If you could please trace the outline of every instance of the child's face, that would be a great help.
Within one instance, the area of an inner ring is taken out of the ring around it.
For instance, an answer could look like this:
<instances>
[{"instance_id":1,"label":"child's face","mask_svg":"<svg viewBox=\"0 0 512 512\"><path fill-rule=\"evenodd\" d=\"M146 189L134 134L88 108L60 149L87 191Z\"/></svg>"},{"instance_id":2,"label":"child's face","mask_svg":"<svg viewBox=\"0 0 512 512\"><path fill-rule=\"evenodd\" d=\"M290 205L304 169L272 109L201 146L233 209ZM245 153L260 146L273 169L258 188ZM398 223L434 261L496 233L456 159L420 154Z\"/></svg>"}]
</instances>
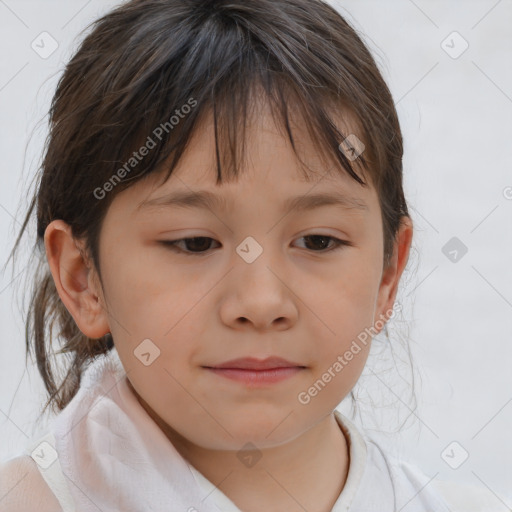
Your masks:
<instances>
[{"instance_id":1,"label":"child's face","mask_svg":"<svg viewBox=\"0 0 512 512\"><path fill-rule=\"evenodd\" d=\"M375 188L364 188L346 175L322 177L326 170L305 135L299 141L303 158L319 177L309 183L302 178L293 149L273 124L268 111L248 134L248 167L236 182L214 185L215 154L212 123L197 131L177 170L163 186L154 175L117 195L107 213L100 237L100 258L106 299L107 321L121 359L132 384L150 414L162 424L170 436L178 434L197 445L210 448L238 449L249 441L262 448L293 439L328 415L352 389L363 370L370 344L357 341L360 334L369 329L392 308L400 272L383 273L383 239L381 215ZM280 382L252 385L230 379L205 368L243 357L264 359L275 355L305 367ZM197 192L206 190L223 199L227 209L166 206L140 206L143 201L163 197L176 191ZM302 211L295 209L286 214L283 206L289 198L341 192L366 204L362 210L330 205ZM145 339L151 340L161 354L147 367L134 354ZM205 236L211 239L179 243L180 249L196 253L175 252L162 241ZM301 238L310 235L332 236L353 244L329 251L335 244L327 239ZM350 362L344 355L356 339L360 350L353 348ZM252 262L243 259L255 255L260 246L263 252ZM320 379L316 392L309 389Z\"/></svg>"}]
</instances>

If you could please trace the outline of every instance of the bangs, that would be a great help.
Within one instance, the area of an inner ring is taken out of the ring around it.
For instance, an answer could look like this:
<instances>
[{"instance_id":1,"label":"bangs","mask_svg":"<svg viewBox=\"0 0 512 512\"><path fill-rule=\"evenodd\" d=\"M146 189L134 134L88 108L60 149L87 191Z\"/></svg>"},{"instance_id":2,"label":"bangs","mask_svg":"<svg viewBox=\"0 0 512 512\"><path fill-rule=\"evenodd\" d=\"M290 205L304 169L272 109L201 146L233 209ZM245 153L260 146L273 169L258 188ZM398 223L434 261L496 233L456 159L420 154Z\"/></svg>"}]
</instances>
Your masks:
<instances>
[{"instance_id":1,"label":"bangs","mask_svg":"<svg viewBox=\"0 0 512 512\"><path fill-rule=\"evenodd\" d=\"M109 40L120 40L121 54L105 62L95 64L94 69L104 70L98 78L90 77L91 86L98 89L98 103L89 109L97 131L82 127L84 144L88 144L91 155L104 153L106 143L113 158L106 162L90 162L95 168L93 183L87 183L90 193L110 180L118 192L149 174L166 169L165 181L171 176L195 130L202 121L212 118L215 136L216 183L235 178L243 166L248 123L261 113L261 101L267 101L277 128L287 137L301 164L300 168L306 181L317 173L302 162L297 150L292 125L303 126L325 166L324 171L330 174L344 172L363 185L367 184L354 169L356 163L359 171L370 171L373 152L371 135L361 128L372 124L364 122L365 104L350 104L347 98L353 79L342 81L349 71L341 65L339 53L330 57L321 33L310 33L307 43L290 26L278 44L267 32L271 29L249 23L250 17L240 15L236 7L216 2L216 10L211 12L204 6L198 7L169 33L170 14L161 9L157 19L150 9L139 13L139 20L115 34L108 32ZM343 133L339 122L344 126L357 125L357 136L365 145L365 152L354 159L348 159L340 144L353 132ZM132 166L125 165L151 138L152 148ZM127 172L113 184L111 179L123 165ZM181 109L190 104L192 98L195 106L178 118ZM81 146L75 156L83 161L87 154ZM71 66L80 66L79 53ZM127 124L127 111L131 115Z\"/></svg>"},{"instance_id":2,"label":"bangs","mask_svg":"<svg viewBox=\"0 0 512 512\"><path fill-rule=\"evenodd\" d=\"M351 115L350 123L358 128L345 132L338 125L349 126L347 110L333 109L332 100L319 101L317 97L315 102L293 84L271 71L261 70L260 74L229 73L226 82L210 90L207 100L197 106L195 119L188 126L182 125L169 139L161 151L160 162L163 158L166 164L162 171L164 182L170 178L196 129L204 123L213 123L215 150L216 184L236 179L246 166L247 127L259 119L265 107L269 108L274 124L282 136L288 139L300 164L299 168L305 181L320 178L324 175L334 176L343 171L364 186L365 182L361 177L361 171L368 168L368 161L362 154L352 163L341 148L340 143L356 130L360 138L366 139ZM321 169L311 168L301 157L300 150L297 146L297 127L303 135L303 129L313 145L322 164ZM154 170L161 168L161 164L157 163Z\"/></svg>"}]
</instances>

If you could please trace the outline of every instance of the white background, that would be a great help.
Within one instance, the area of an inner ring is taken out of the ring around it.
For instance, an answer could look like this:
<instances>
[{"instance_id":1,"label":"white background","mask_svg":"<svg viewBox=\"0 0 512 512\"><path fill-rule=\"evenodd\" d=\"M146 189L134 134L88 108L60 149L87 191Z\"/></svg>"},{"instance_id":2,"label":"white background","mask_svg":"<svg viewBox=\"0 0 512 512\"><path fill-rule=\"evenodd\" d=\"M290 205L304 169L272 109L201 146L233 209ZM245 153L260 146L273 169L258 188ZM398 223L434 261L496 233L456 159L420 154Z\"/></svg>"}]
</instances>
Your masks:
<instances>
[{"instance_id":1,"label":"white background","mask_svg":"<svg viewBox=\"0 0 512 512\"><path fill-rule=\"evenodd\" d=\"M422 381L415 379L419 407L408 405L405 392L372 373L382 359L371 357L358 387L382 392L375 396L385 405L356 420L403 457L419 466L430 477L462 481L484 487L495 497L497 506L512 507L512 282L512 34L512 1L353 0L336 3L347 20L361 33L373 53L396 101L405 141L405 189L415 227L413 249L400 296L404 319L390 322L390 342L398 346L394 331L407 339ZM0 0L0 238L0 264L5 264L28 201L27 187L37 169L46 133L45 117L58 77L77 44L74 39L88 23L118 3L108 0ZM34 422L44 398L42 381L32 364L25 368L23 320L13 284L23 283L23 260L13 276L10 265L0 277L0 461L19 455L27 439L38 429ZM60 44L51 56L43 60L30 45L45 30ZM469 249L456 263L443 254L443 248L454 236ZM466 451L470 457L455 470L440 455L453 440L459 443L447 451L452 464ZM470 47L457 58L452 58L465 42L452 32L457 31ZM348 411L348 403L342 403L341 411ZM404 418L407 424L395 433Z\"/></svg>"}]
</instances>

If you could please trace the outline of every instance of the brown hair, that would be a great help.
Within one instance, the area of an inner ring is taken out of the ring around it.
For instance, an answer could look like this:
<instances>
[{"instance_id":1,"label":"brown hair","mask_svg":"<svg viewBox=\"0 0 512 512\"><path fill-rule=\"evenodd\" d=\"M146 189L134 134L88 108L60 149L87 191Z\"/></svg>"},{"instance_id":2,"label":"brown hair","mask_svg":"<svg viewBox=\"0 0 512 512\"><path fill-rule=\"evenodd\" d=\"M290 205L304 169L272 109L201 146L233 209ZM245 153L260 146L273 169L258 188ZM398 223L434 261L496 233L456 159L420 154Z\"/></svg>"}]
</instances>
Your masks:
<instances>
[{"instance_id":1,"label":"brown hair","mask_svg":"<svg viewBox=\"0 0 512 512\"><path fill-rule=\"evenodd\" d=\"M368 184L355 172L350 160L338 147L348 134L343 134L332 120L334 109L354 115L367 150L356 159L377 190L383 219L384 247L384 267L389 263L402 216L409 216L402 186L402 136L392 96L374 60L361 38L336 10L321 0L130 0L85 28L91 29L64 70L50 106L50 124L36 189L10 257L14 255L35 208L37 216L37 238L33 254L38 261L26 323L26 348L33 351L49 397L44 409L62 410L76 394L84 368L96 357L114 346L110 333L100 339L90 339L83 335L58 296L44 250L44 231L52 220L61 219L71 226L74 237L83 240L101 279L98 255L98 240L102 222L115 195L150 173L157 172L164 161L173 156L165 180L172 174L196 125L210 111L214 115L217 155L217 183L222 183L222 169L230 176L238 176L238 158L243 154L244 132L251 100L257 88L263 90L296 152L288 115L291 109L298 111L319 152L335 158L337 172L345 172L364 187ZM161 126L157 147L140 160L127 178L111 182L120 169L153 133ZM49 356L66 353L70 358L66 374L57 380ZM182 105L191 104L192 98L195 106L171 128L170 118ZM55 326L64 342L58 353L52 349Z\"/></svg>"}]
</instances>

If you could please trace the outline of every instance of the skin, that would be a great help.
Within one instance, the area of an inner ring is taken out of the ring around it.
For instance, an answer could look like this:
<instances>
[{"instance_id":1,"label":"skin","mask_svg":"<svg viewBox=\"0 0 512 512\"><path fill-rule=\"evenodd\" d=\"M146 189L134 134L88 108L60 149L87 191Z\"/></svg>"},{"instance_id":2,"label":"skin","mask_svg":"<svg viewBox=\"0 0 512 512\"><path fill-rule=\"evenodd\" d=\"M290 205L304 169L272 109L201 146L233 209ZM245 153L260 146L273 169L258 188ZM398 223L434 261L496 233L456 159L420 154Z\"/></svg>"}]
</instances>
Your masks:
<instances>
[{"instance_id":1,"label":"skin","mask_svg":"<svg viewBox=\"0 0 512 512\"><path fill-rule=\"evenodd\" d=\"M61 220L52 221L45 233L46 253L59 295L82 332L93 339L111 332L134 394L179 452L243 510L330 512L345 483L349 465L347 442L332 413L357 382L367 359L370 342L305 406L296 398L322 376L362 332L390 313L395 300L398 284L408 258L413 232L411 219L404 217L389 267L383 268L382 218L374 186L364 188L346 174L324 172L327 168L298 122L293 128L303 159L317 173L310 183L301 176L298 160L282 131L274 124L268 110L262 107L248 130L248 160L239 179L217 186L214 182L214 136L210 117L197 129L177 169L165 184L154 174L118 194L107 212L100 236L100 263L103 287L80 241L72 238L70 227ZM264 358L274 354L307 367L288 379L260 389L225 379L202 367L246 356ZM225 211L163 207L136 210L141 202L177 190L210 190L224 197L230 206ZM304 212L292 211L286 216L281 210L285 198L336 189L366 202L367 210L345 209L330 205ZM237 254L236 247L249 235L263 247L263 253L250 265ZM133 354L138 345L148 337L160 350L160 356L149 366L144 366ZM180 244L182 251L206 251L196 256L176 252L159 241L208 236L212 243ZM315 233L349 241L352 245L329 251L304 237ZM258 448L262 458L251 468L242 464L236 453L249 441Z\"/></svg>"}]
</instances>

